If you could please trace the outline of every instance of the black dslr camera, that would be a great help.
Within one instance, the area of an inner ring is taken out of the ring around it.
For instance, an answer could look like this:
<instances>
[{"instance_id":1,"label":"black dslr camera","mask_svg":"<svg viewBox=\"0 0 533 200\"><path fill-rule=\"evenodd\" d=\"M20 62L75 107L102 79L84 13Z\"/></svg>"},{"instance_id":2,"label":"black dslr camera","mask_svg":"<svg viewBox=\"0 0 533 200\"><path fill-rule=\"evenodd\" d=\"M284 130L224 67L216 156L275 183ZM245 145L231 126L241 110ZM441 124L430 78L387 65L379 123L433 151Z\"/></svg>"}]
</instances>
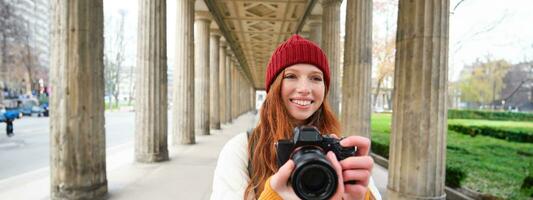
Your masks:
<instances>
[{"instance_id":1,"label":"black dslr camera","mask_svg":"<svg viewBox=\"0 0 533 200\"><path fill-rule=\"evenodd\" d=\"M328 199L334 194L337 189L338 183L338 178L335 170L331 163L327 160L326 155L327 151L332 151L336 156L339 161L349 157L355 155L356 151L355 147L341 147L339 139L333 138L326 135L322 136L320 132L315 127L309 126L302 126L294 128L294 138L291 140L279 140L277 143L277 162L280 167L292 158L295 163L295 168L291 175L290 180L293 188L298 197L305 199Z\"/></svg>"}]
</instances>

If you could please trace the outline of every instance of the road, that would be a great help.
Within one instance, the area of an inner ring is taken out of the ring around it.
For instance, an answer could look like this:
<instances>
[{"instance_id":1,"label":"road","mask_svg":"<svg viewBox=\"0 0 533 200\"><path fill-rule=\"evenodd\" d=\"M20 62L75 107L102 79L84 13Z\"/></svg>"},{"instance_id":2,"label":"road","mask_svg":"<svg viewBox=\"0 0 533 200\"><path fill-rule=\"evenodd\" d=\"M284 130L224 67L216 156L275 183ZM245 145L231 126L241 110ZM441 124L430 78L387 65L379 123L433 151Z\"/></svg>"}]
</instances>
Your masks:
<instances>
[{"instance_id":1,"label":"road","mask_svg":"<svg viewBox=\"0 0 533 200\"><path fill-rule=\"evenodd\" d=\"M50 166L49 165L50 156L49 151L50 146L49 139L49 117L29 117L25 117L14 122L14 129L15 135L9 138L6 136L5 123L0 123L0 180ZM134 112L121 111L119 112L106 112L105 117L106 123L106 149L133 141L134 135Z\"/></svg>"}]
</instances>

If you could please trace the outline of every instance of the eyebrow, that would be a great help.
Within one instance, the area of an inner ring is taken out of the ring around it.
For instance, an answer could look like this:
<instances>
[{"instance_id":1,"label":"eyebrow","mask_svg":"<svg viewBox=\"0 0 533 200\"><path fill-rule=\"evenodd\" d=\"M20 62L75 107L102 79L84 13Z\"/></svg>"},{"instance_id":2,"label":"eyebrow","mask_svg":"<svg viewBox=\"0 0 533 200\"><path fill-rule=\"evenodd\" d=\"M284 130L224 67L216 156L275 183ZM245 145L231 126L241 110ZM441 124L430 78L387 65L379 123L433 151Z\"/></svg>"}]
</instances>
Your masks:
<instances>
[{"instance_id":1,"label":"eyebrow","mask_svg":"<svg viewBox=\"0 0 533 200\"><path fill-rule=\"evenodd\" d=\"M323 76L323 72L319 70L320 71L314 71L310 73L312 75L317 74Z\"/></svg>"},{"instance_id":2,"label":"eyebrow","mask_svg":"<svg viewBox=\"0 0 533 200\"><path fill-rule=\"evenodd\" d=\"M309 73L309 74L313 75L314 74L318 74L323 76L323 72L320 70L314 70ZM284 73L291 72L293 73L300 72L299 70L291 69L286 69L285 68Z\"/></svg>"}]
</instances>

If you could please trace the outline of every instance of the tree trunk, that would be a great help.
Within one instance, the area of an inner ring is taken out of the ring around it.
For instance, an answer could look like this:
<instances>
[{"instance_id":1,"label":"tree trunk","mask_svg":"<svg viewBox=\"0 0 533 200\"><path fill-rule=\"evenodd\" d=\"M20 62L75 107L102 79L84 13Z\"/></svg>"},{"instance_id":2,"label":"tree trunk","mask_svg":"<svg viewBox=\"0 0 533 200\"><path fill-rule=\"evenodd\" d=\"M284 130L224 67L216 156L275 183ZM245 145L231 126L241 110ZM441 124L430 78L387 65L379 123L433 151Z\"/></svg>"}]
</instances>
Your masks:
<instances>
[{"instance_id":1,"label":"tree trunk","mask_svg":"<svg viewBox=\"0 0 533 200\"><path fill-rule=\"evenodd\" d=\"M382 81L383 83L383 78L379 78L381 79L378 79L376 90L376 92L375 92L373 100L374 100L373 105L372 104L373 109L375 109L377 102L377 98L379 94L381 87Z\"/></svg>"},{"instance_id":2,"label":"tree trunk","mask_svg":"<svg viewBox=\"0 0 533 200\"><path fill-rule=\"evenodd\" d=\"M131 106L132 104L132 99L134 95L135 87L135 83L133 82L135 82L133 78L133 71L134 71L133 67L131 67L129 75L130 81L129 87L130 91L128 97L128 106Z\"/></svg>"},{"instance_id":3,"label":"tree trunk","mask_svg":"<svg viewBox=\"0 0 533 200\"><path fill-rule=\"evenodd\" d=\"M492 89L492 97L491 106L492 110L495 110L495 106L496 102L495 104L496 86L496 80L493 80Z\"/></svg>"},{"instance_id":4,"label":"tree trunk","mask_svg":"<svg viewBox=\"0 0 533 200\"><path fill-rule=\"evenodd\" d=\"M26 53L24 56L25 64L27 71L27 75L28 81L26 82L26 86L27 94L32 94L32 82L33 78L32 73L33 64L32 60L33 56L29 47L29 45L28 43L24 45L26 49L25 51ZM26 42L30 42L27 40L26 40Z\"/></svg>"}]
</instances>

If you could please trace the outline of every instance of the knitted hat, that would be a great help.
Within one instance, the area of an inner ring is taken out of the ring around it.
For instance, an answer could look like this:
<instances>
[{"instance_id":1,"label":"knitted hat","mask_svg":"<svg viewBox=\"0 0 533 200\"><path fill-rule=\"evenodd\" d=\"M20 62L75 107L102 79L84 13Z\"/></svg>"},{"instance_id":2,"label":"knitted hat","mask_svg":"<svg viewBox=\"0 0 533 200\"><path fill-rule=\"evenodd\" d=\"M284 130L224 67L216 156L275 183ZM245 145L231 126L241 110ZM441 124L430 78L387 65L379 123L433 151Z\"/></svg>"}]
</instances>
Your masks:
<instances>
[{"instance_id":1,"label":"knitted hat","mask_svg":"<svg viewBox=\"0 0 533 200\"><path fill-rule=\"evenodd\" d=\"M317 45L310 41L303 38L299 34L294 34L286 41L279 46L277 48L270 59L266 72L265 83L265 87L268 94L270 87L277 75L285 69L285 68L295 64L310 64L315 66L320 69L323 73L325 81L326 91L329 87L330 79L330 72L327 58L325 54Z\"/></svg>"}]
</instances>

